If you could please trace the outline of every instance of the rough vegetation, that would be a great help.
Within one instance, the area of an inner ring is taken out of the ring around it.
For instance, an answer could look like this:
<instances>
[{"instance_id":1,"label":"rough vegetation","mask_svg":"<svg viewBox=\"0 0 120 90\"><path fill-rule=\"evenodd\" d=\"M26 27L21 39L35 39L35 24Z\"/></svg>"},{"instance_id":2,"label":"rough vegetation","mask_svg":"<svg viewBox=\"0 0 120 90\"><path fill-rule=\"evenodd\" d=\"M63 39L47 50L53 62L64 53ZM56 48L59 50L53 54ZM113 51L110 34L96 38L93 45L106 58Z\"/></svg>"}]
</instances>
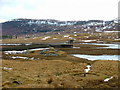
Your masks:
<instances>
[{"instance_id":1,"label":"rough vegetation","mask_svg":"<svg viewBox=\"0 0 120 90\"><path fill-rule=\"evenodd\" d=\"M74 34L64 35L51 35L50 37L46 36L38 37L32 38L34 37L27 38L23 37L19 37L16 39L4 39L3 42L5 44L15 44L15 43L19 44L24 43L24 44L39 43L46 43L59 44L60 42L64 43L71 39L74 40L73 47L71 48L59 48L47 47L47 49L44 48L39 50L33 50L29 49L22 53L11 53L1 52L3 56L2 57L2 80L3 78L2 83L3 88L83 88L81 89L88 88L116 88L120 86L120 84L118 81L119 74L119 70L118 65L119 67L119 61L107 60L98 60L92 61L85 59L72 56L71 54L78 54L99 55L119 55L118 50L120 49L102 48L97 48L100 47L106 47L108 46L98 45L93 45L85 44L87 39L87 43L106 43L108 44L113 43L117 44L120 40L116 33L95 33L91 34L87 33L82 33L80 34L76 34L74 37ZM85 72L85 69L87 69L86 65L91 65L90 70L89 72ZM7 45L3 45L3 48L12 47L12 45ZM107 80L109 81L104 81L109 78L112 77L114 78ZM15 47L18 45L13 45ZM49 38L44 38L47 37ZM107 38L110 37L109 39Z\"/></svg>"}]
</instances>

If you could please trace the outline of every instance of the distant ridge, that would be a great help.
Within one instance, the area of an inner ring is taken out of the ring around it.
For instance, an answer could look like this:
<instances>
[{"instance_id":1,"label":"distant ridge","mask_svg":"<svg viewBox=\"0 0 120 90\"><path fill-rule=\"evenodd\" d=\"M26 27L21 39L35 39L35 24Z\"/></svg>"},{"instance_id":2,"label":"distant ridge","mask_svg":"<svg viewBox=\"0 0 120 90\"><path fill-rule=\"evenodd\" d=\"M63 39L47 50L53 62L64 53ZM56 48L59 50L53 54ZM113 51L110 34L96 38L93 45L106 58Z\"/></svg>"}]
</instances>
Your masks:
<instances>
[{"instance_id":1,"label":"distant ridge","mask_svg":"<svg viewBox=\"0 0 120 90\"><path fill-rule=\"evenodd\" d=\"M39 33L39 34L43 33L52 32L59 32L72 31L72 30L77 32L78 33L83 33L87 32L91 33L96 32L102 32L108 30L108 31L111 30L117 30L118 20L116 19L110 21L96 20L80 21L62 21L51 19L29 19L17 18L19 19L15 19L2 23L2 34L5 35L17 35L34 34Z\"/></svg>"}]
</instances>

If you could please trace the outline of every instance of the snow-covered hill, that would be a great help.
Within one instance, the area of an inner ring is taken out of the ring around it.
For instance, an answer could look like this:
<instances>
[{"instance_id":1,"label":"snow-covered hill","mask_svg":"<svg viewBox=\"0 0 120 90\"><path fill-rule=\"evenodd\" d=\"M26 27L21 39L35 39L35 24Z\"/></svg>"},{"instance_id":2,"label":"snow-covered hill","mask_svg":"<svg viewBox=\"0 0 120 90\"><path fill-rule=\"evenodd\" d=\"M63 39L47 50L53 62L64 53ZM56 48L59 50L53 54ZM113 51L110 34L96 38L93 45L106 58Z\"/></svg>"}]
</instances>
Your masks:
<instances>
[{"instance_id":1,"label":"snow-covered hill","mask_svg":"<svg viewBox=\"0 0 120 90\"><path fill-rule=\"evenodd\" d=\"M80 33L87 32L91 33L95 32L112 31L116 31L118 28L118 19L115 19L110 21L96 20L80 21L62 21L50 19L13 19L13 20L2 23L3 31L3 35L14 35L31 34L38 33L55 32L71 31L73 30L75 32Z\"/></svg>"}]
</instances>

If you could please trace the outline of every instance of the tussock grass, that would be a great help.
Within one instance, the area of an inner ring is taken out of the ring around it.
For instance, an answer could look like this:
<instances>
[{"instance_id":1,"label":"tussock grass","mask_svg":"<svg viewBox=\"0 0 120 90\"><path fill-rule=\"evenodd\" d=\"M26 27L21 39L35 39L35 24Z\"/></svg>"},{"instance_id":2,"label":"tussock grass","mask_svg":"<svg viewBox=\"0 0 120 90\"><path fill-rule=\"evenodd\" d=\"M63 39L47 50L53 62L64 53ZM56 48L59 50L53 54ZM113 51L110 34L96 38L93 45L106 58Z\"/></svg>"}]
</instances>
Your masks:
<instances>
[{"instance_id":1,"label":"tussock grass","mask_svg":"<svg viewBox=\"0 0 120 90\"><path fill-rule=\"evenodd\" d=\"M76 63L63 60L45 60L31 61L23 62L15 60L3 60L3 66L13 68L13 70L7 72L3 71L3 87L7 87L22 88L107 88L105 87L113 88L118 86L118 70L117 61L96 61L92 63L92 66L90 71L85 77L81 74L84 74L84 70L86 67L87 63ZM115 77L107 83L103 82L104 79L111 76ZM16 81L20 82L20 84L16 84L12 82L14 81ZM7 83L8 82L10 83Z\"/></svg>"},{"instance_id":2,"label":"tussock grass","mask_svg":"<svg viewBox=\"0 0 120 90\"><path fill-rule=\"evenodd\" d=\"M81 33L76 35L78 36L74 36L74 34L70 34L70 37L74 37L76 44L75 42L74 47L81 47L79 48L54 48L58 50L59 51L54 52L54 50L49 51L51 52L45 52L48 53L57 53L60 55L56 56L45 56L39 53L39 51L30 52L26 54L15 54L7 55L3 53L3 59L2 61L3 67L7 67L14 68L11 70L3 70L2 74L3 78L2 85L5 88L115 88L119 86L118 79L119 70L118 65L119 61L113 61L101 60L91 61L71 56L71 55L68 54L80 54L99 55L106 54L111 55L115 55L119 54L117 49L96 48L96 47L100 47L102 46L93 45L77 44L77 42L79 42L82 40L93 40L102 41L108 43L117 42L119 41L113 40L117 37L117 33L95 33L91 34L85 33ZM18 37L18 39L5 39L4 38L3 43L50 43L56 43L65 42L71 39L67 38L64 38L63 35L51 35L51 37L45 41L41 40L41 39L45 37L45 36L33 38L34 37L26 38L22 37ZM31 57L40 58L37 60L33 60L15 59L11 59L12 56L19 56L33 58ZM85 73L84 70L89 63L92 66L90 71L84 76ZM105 79L111 76L114 78L107 82L104 82L104 78ZM7 48L5 49L11 48L11 50L13 50L13 46L3 46L3 48ZM54 40L53 39L53 38L58 38ZM18 47L16 48L20 48L22 47Z\"/></svg>"}]
</instances>

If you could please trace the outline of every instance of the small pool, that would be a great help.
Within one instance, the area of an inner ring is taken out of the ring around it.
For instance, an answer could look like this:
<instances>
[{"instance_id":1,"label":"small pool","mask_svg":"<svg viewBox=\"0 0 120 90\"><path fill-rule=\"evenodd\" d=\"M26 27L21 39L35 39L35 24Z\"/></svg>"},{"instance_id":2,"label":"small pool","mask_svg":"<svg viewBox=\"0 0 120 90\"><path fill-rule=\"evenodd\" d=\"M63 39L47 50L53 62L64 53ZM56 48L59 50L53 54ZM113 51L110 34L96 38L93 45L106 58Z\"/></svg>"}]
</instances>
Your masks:
<instances>
[{"instance_id":1,"label":"small pool","mask_svg":"<svg viewBox=\"0 0 120 90\"><path fill-rule=\"evenodd\" d=\"M120 55L91 55L77 54L72 54L73 56L86 59L91 60L120 60Z\"/></svg>"}]
</instances>

